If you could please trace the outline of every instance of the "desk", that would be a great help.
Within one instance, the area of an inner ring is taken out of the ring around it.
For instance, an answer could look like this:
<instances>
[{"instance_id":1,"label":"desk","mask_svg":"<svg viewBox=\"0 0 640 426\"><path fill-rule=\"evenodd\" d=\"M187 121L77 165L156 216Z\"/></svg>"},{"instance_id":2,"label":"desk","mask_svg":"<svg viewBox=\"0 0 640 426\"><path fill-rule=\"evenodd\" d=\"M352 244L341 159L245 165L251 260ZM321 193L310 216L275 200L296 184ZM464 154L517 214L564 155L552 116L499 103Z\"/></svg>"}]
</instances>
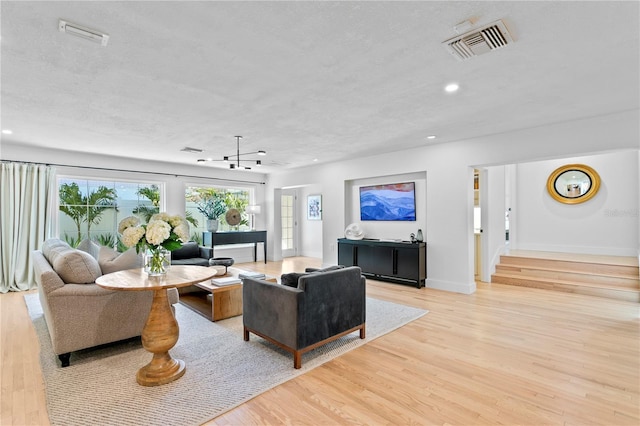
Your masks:
<instances>
[{"instance_id":1,"label":"desk","mask_svg":"<svg viewBox=\"0 0 640 426\"><path fill-rule=\"evenodd\" d=\"M96 279L96 284L107 289L130 291L154 291L151 309L141 335L143 348L154 354L151 362L139 370L136 377L138 384L145 386L157 386L171 382L181 377L186 372L185 361L173 359L168 351L177 343L179 334L179 327L168 300L167 293L168 288L183 287L198 283L212 278L217 273L217 269L198 266L173 265L168 271L166 275L149 277L142 268L120 271L104 275Z\"/></svg>"},{"instance_id":2,"label":"desk","mask_svg":"<svg viewBox=\"0 0 640 426\"><path fill-rule=\"evenodd\" d=\"M261 242L263 243L264 251L264 263L267 263L267 230L264 231L245 231L213 232L203 232L203 245L212 248L212 257L215 257L214 253L214 246L218 245L239 244L254 243L254 262L257 261L257 244Z\"/></svg>"}]
</instances>

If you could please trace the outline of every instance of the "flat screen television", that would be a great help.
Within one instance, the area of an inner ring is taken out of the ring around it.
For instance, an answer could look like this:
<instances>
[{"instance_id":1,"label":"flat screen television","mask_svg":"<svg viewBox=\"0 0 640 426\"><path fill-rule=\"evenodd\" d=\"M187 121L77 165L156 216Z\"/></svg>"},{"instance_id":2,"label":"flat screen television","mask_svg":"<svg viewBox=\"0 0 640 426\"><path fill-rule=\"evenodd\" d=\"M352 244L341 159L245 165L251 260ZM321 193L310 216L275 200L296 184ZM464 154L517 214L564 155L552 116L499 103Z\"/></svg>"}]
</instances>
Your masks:
<instances>
[{"instance_id":1,"label":"flat screen television","mask_svg":"<svg viewBox=\"0 0 640 426\"><path fill-rule=\"evenodd\" d=\"M360 215L362 221L416 221L415 182L404 182L406 183L386 184L360 187Z\"/></svg>"}]
</instances>

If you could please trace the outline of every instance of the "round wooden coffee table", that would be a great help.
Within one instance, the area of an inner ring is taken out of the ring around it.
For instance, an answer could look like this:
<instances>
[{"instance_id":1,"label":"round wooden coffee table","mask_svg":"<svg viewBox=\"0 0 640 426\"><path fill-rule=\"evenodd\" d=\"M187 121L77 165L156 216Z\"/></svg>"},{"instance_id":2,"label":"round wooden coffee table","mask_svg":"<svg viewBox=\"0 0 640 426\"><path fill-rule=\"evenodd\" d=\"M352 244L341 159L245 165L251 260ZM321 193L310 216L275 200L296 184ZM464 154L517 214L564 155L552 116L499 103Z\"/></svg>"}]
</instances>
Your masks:
<instances>
[{"instance_id":1,"label":"round wooden coffee table","mask_svg":"<svg viewBox=\"0 0 640 426\"><path fill-rule=\"evenodd\" d=\"M149 315L141 334L143 347L154 355L152 360L137 372L137 382L144 386L156 386L168 383L177 379L184 375L186 368L184 361L173 359L169 353L170 349L174 347L178 340L179 334L179 327L168 300L167 289L187 286L211 279L217 273L217 269L198 266L190 266L176 265L170 267L166 275L161 276L149 277L142 268L120 271L101 276L96 280L96 284L104 288L115 290L134 291L154 291L153 300Z\"/></svg>"}]
</instances>

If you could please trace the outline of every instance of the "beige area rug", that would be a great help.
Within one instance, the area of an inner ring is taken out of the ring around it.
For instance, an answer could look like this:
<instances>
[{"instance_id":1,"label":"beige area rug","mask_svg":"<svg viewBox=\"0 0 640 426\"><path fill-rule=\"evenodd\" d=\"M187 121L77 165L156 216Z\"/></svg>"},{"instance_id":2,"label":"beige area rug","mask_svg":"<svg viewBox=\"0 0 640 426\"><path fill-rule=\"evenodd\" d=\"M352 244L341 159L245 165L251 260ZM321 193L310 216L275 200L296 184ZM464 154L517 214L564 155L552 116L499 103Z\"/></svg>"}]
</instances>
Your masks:
<instances>
[{"instance_id":1,"label":"beige area rug","mask_svg":"<svg viewBox=\"0 0 640 426\"><path fill-rule=\"evenodd\" d=\"M37 294L24 295L27 306L41 345L40 359L45 383L48 413L52 425L199 425L282 383L287 381L424 315L427 311L367 297L367 339L361 340L356 332L302 355L303 366L300 370L294 370L292 356L252 334L250 342L243 342L242 317L237 317L214 323L180 305L176 304L176 314L180 327L180 340L170 352L174 358L185 360L187 370L184 376L177 381L158 387L144 387L137 384L135 376L138 369L150 362L151 356L141 345L139 338L103 347L71 353L71 367L61 368L54 354Z\"/></svg>"}]
</instances>

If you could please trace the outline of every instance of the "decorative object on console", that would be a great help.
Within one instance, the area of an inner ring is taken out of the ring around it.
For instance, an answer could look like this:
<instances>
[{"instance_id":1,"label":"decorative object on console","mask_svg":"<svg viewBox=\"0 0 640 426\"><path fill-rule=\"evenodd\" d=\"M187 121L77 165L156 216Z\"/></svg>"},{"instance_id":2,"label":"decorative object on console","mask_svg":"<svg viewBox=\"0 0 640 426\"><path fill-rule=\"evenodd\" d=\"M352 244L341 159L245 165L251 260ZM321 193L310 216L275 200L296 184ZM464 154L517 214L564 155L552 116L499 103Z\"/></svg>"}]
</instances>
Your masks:
<instances>
[{"instance_id":1,"label":"decorative object on console","mask_svg":"<svg viewBox=\"0 0 640 426\"><path fill-rule=\"evenodd\" d=\"M240 213L237 209L233 208L228 210L225 216L225 219L228 225L233 226L237 226L241 221L241 215Z\"/></svg>"},{"instance_id":2,"label":"decorative object on console","mask_svg":"<svg viewBox=\"0 0 640 426\"><path fill-rule=\"evenodd\" d=\"M415 239L416 239L416 242L423 242L424 240L423 233L421 229L418 229Z\"/></svg>"},{"instance_id":3,"label":"decorative object on console","mask_svg":"<svg viewBox=\"0 0 640 426\"><path fill-rule=\"evenodd\" d=\"M307 198L307 220L322 220L322 199L321 195L309 195Z\"/></svg>"},{"instance_id":4,"label":"decorative object on console","mask_svg":"<svg viewBox=\"0 0 640 426\"><path fill-rule=\"evenodd\" d=\"M233 265L234 263L234 259L229 257L220 257L216 258L213 258L209 260L209 265L212 266L217 265L224 266L225 268L225 274L227 273L227 269L228 267Z\"/></svg>"},{"instance_id":5,"label":"decorative object on console","mask_svg":"<svg viewBox=\"0 0 640 426\"><path fill-rule=\"evenodd\" d=\"M345 230L345 236L347 239L356 240L362 240L364 237L364 233L363 231L357 223L353 223L349 225L348 225L346 229Z\"/></svg>"},{"instance_id":6,"label":"decorative object on console","mask_svg":"<svg viewBox=\"0 0 640 426\"><path fill-rule=\"evenodd\" d=\"M122 243L127 247L136 247L136 252L140 254L140 250L145 250L144 265L145 271L150 275L164 275L171 264L170 252L182 248L182 242L189 241L189 227L187 221L181 216L171 216L166 213L157 213L152 216L147 225L141 225L138 217L132 216L126 217L119 223L118 231L121 235Z\"/></svg>"},{"instance_id":7,"label":"decorative object on console","mask_svg":"<svg viewBox=\"0 0 640 426\"><path fill-rule=\"evenodd\" d=\"M197 208L207 219L207 230L210 232L217 232L218 228L218 218L228 210L223 196L215 191L211 194L203 197L196 200Z\"/></svg>"},{"instance_id":8,"label":"decorative object on console","mask_svg":"<svg viewBox=\"0 0 640 426\"><path fill-rule=\"evenodd\" d=\"M261 213L261 206L259 205L248 205L245 210L246 213L250 215L251 220L250 221L250 226L251 230L255 230L255 215L257 215Z\"/></svg>"}]
</instances>

